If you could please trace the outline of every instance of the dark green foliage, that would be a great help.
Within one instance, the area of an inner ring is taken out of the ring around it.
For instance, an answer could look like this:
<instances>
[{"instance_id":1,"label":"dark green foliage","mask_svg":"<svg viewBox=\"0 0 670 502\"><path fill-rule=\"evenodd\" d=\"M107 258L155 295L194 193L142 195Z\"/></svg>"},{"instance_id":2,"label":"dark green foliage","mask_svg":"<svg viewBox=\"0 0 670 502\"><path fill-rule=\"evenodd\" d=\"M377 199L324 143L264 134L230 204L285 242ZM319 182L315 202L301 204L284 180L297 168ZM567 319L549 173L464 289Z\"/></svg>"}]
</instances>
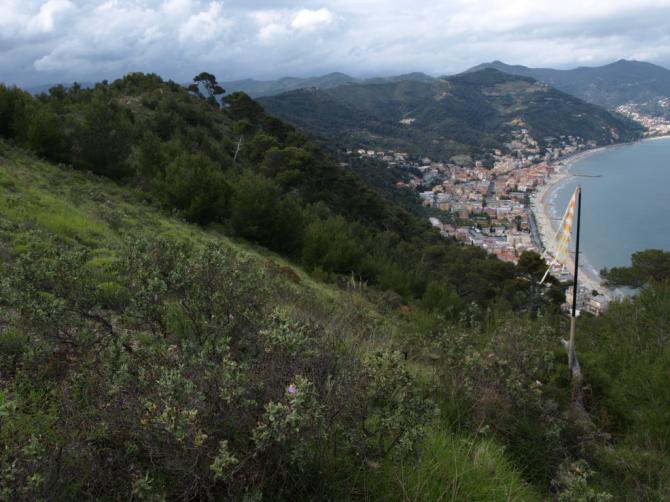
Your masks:
<instances>
[{"instance_id":1,"label":"dark green foliage","mask_svg":"<svg viewBox=\"0 0 670 502\"><path fill-rule=\"evenodd\" d=\"M560 90L597 105L612 109L627 103L642 103L653 106L650 111L654 112L663 111L658 102L661 98L670 96L670 70L650 63L622 59L606 65L595 67L582 66L577 68L565 70L557 70L549 68L530 68L519 65L508 65L498 61L482 64L468 71L477 71L487 68L492 68L510 74L530 77L549 84Z\"/></svg>"},{"instance_id":2,"label":"dark green foliage","mask_svg":"<svg viewBox=\"0 0 670 502\"><path fill-rule=\"evenodd\" d=\"M445 317L453 320L456 313L461 311L463 306L461 300L453 287L436 281L430 281L427 286L421 303L423 308L437 313Z\"/></svg>"},{"instance_id":3,"label":"dark green foliage","mask_svg":"<svg viewBox=\"0 0 670 502\"><path fill-rule=\"evenodd\" d=\"M29 105L30 101L30 96L23 91L15 87L8 88L4 84L0 84L0 135L5 137L12 138L16 137L17 133L17 121L22 120L25 115L26 109Z\"/></svg>"},{"instance_id":4,"label":"dark green foliage","mask_svg":"<svg viewBox=\"0 0 670 502\"><path fill-rule=\"evenodd\" d=\"M228 214L228 199L231 190L226 181L222 170L208 157L202 153L194 154L183 152L167 164L162 181L162 188L161 193L166 204L182 211L185 217L192 221L203 223L220 220ZM148 158L150 162L155 160Z\"/></svg>"},{"instance_id":5,"label":"dark green foliage","mask_svg":"<svg viewBox=\"0 0 670 502\"><path fill-rule=\"evenodd\" d=\"M582 364L586 379L592 386L592 414L597 425L612 435L617 441L609 448L597 452L592 463L595 469L602 472L601 483L609 477L614 486L613 493L627 493L630 499L645 500L661 500L668 496L670 476L670 379L670 286L666 279L665 283L651 283L633 300L612 305L605 316L582 320L580 340Z\"/></svg>"},{"instance_id":6,"label":"dark green foliage","mask_svg":"<svg viewBox=\"0 0 670 502\"><path fill-rule=\"evenodd\" d=\"M169 160L167 149L163 144L158 136L150 131L146 131L137 145L135 154L138 174L150 179L159 179L164 173Z\"/></svg>"},{"instance_id":7,"label":"dark green foliage","mask_svg":"<svg viewBox=\"0 0 670 502\"><path fill-rule=\"evenodd\" d=\"M263 176L249 172L244 172L235 185L235 191L231 201L231 222L235 230L239 235L262 244L271 248L289 252L295 251L300 241L300 230L302 226L302 215L299 205L292 197L282 197L280 189L276 182Z\"/></svg>"},{"instance_id":8,"label":"dark green foliage","mask_svg":"<svg viewBox=\"0 0 670 502\"><path fill-rule=\"evenodd\" d=\"M29 95L17 88L8 88L0 83L0 136L14 139L20 144L41 156L57 162L66 162L70 160L71 146L66 136L61 118L54 111L57 107L42 106Z\"/></svg>"},{"instance_id":9,"label":"dark green foliage","mask_svg":"<svg viewBox=\"0 0 670 502\"><path fill-rule=\"evenodd\" d=\"M397 181L408 181L411 177L406 169L395 166L390 166L380 160L347 156L342 158L348 165L348 169L357 175L368 185L372 187L391 202L421 217L435 216L443 218L447 215L444 211L424 207L415 189L406 188L399 190L396 186Z\"/></svg>"},{"instance_id":10,"label":"dark green foliage","mask_svg":"<svg viewBox=\"0 0 670 502\"><path fill-rule=\"evenodd\" d=\"M559 343L550 339L551 329L547 324L537 325L504 315L492 321L492 326L478 333L478 329L450 330L437 342L444 360L441 371L442 388L445 392L447 415L452 422L469 430L481 428L491 431L508 445L509 450L527 480L547 486L558 468L569 456L571 449L575 447L576 438L569 438L567 416L561 410L555 389L547 385L553 377L555 362L553 352Z\"/></svg>"},{"instance_id":11,"label":"dark green foliage","mask_svg":"<svg viewBox=\"0 0 670 502\"><path fill-rule=\"evenodd\" d=\"M451 302L457 309L472 301L485 305L504 294L514 307L524 307L527 284L517 281L514 267L491 258L483 251L463 247L443 238L424 221L425 211L417 210L416 196L408 192L406 203L419 218L380 195L379 190L389 193L388 179L373 180L372 167L363 165L364 177L377 188L369 188L359 177L337 164L293 127L266 115L259 104L240 92L224 97L222 110L209 104L206 97L195 95L171 82L163 82L158 76L134 73L112 83L101 83L87 90L80 87L56 88L37 99L8 89L1 94L11 104L25 99L31 110L14 119L26 147L47 158L72 162L74 167L122 180L147 190L147 200L160 200L166 208L177 210L185 219L202 224L219 224L218 228L233 229L236 234L303 262L310 269L332 279L334 274L354 275L369 284L396 292L409 301L422 299L429 281L451 284L462 302ZM213 75L199 75L196 83L218 93ZM314 217L310 208L320 205L323 214ZM418 82L403 87L408 94Z\"/></svg>"},{"instance_id":12,"label":"dark green foliage","mask_svg":"<svg viewBox=\"0 0 670 502\"><path fill-rule=\"evenodd\" d=\"M390 149L428 156L445 161L458 154L474 154L482 156L496 148L505 148L504 144L511 140L512 120L520 121L541 144L546 136L578 136L605 145L623 139L636 139L643 128L627 120L528 78L513 76L491 69L471 73L427 82L408 80L375 84L361 83L326 89L302 89L259 100L269 112L308 131L328 143L354 148L362 147ZM404 119L416 119L410 124L400 123Z\"/></svg>"},{"instance_id":13,"label":"dark green foliage","mask_svg":"<svg viewBox=\"0 0 670 502\"><path fill-rule=\"evenodd\" d=\"M519 258L517 269L521 277L528 285L528 311L531 317L535 318L539 306L550 304L556 300L560 301L558 296L562 295L562 289L558 287L558 282L552 275L547 275L545 281L542 286L540 282L548 269L548 265L544 259L536 253L531 251L524 251ZM549 287L549 291L544 291Z\"/></svg>"},{"instance_id":14,"label":"dark green foliage","mask_svg":"<svg viewBox=\"0 0 670 502\"><path fill-rule=\"evenodd\" d=\"M281 145L275 137L258 130L253 136L244 139L241 151L241 158L249 162L257 165L261 163L266 154L270 149L279 147Z\"/></svg>"},{"instance_id":15,"label":"dark green foliage","mask_svg":"<svg viewBox=\"0 0 670 502\"><path fill-rule=\"evenodd\" d=\"M310 269L318 269L339 273L347 273L360 268L359 264L364 254L363 248L352 233L352 228L341 216L328 218L324 220L318 219L308 225L305 231L302 259L303 263Z\"/></svg>"},{"instance_id":16,"label":"dark green foliage","mask_svg":"<svg viewBox=\"0 0 670 502\"><path fill-rule=\"evenodd\" d=\"M34 107L33 109L29 109L24 117L25 124L21 128L21 134L20 141L23 146L34 151L38 155L53 161L65 163L71 161L71 146L65 134L61 120L57 115L46 108L42 107Z\"/></svg>"},{"instance_id":17,"label":"dark green foliage","mask_svg":"<svg viewBox=\"0 0 670 502\"><path fill-rule=\"evenodd\" d=\"M154 73L145 74L140 72L134 72L126 75L122 78L111 83L110 87L113 91L128 95L138 96L144 93L155 91L157 87L164 85L170 90L175 90L180 87L173 82L169 82L165 83L159 75Z\"/></svg>"},{"instance_id":18,"label":"dark green foliage","mask_svg":"<svg viewBox=\"0 0 670 502\"><path fill-rule=\"evenodd\" d=\"M629 267L615 267L609 270L606 269L601 272L609 284L613 286L628 286L638 288L651 281L661 282L670 280L670 252L656 249L651 249L633 253L631 259L632 265Z\"/></svg>"},{"instance_id":19,"label":"dark green foliage","mask_svg":"<svg viewBox=\"0 0 670 502\"><path fill-rule=\"evenodd\" d=\"M286 194L277 182L269 190L296 203L305 221L299 228L315 230L314 275L334 278L324 267L355 269L341 289L317 283L279 257L172 218L146 201L152 194L37 160L0 140L0 456L0 500L168 499L377 500L448 498L452 500L610 500L664 500L669 492L668 429L668 340L669 285L652 281L636 300L615 305L603 317L578 319L577 350L585 377L584 403L590 418L573 414L565 354L559 340L568 333L567 322L543 305L534 321L526 314L528 279L536 279L542 267L536 255L525 256L519 272L476 249L457 247L371 197L359 222L339 213L324 187L320 202L304 205L299 199L319 185L308 177ZM181 138L149 141L159 150L157 177L141 174L137 180L158 183L165 165L182 155L194 155L181 140L199 137L186 127ZM233 185L245 177L267 180L246 163L223 171ZM324 162L324 173L338 183L350 183L350 177ZM476 297L489 301L486 311L469 301ZM366 287L366 281L407 295ZM296 259L312 245L298 245ZM136 150L128 164L138 170ZM220 113L204 102L208 116ZM381 232L373 221L389 224ZM353 258L343 266L339 254ZM162 238L136 238L156 233Z\"/></svg>"},{"instance_id":20,"label":"dark green foliage","mask_svg":"<svg viewBox=\"0 0 670 502\"><path fill-rule=\"evenodd\" d=\"M130 152L133 131L130 114L108 98L102 97L95 97L85 109L83 120L77 126L75 136L75 164L80 168L113 178L121 178L129 174L125 161Z\"/></svg>"},{"instance_id":21,"label":"dark green foliage","mask_svg":"<svg viewBox=\"0 0 670 502\"><path fill-rule=\"evenodd\" d=\"M264 116L264 112L262 106L245 94L240 92L237 92L225 97L224 102L228 113L233 120L238 121L246 121L252 128L257 126Z\"/></svg>"},{"instance_id":22,"label":"dark green foliage","mask_svg":"<svg viewBox=\"0 0 670 502\"><path fill-rule=\"evenodd\" d=\"M93 273L88 250L76 247L63 248L54 240L46 251L35 250L18 258L5 280L0 339L3 385L0 394L0 474L2 499L129 499L150 494L171 499L204 498L237 500L249 493L281 500L328 496L329 467L336 456L351 474L363 468L367 459L406 458L416 447L435 408L420 392L398 353L385 351L362 357L336 333L267 302L282 295L282 283L275 283L263 270L219 245L195 247L166 240L124 242L117 261ZM25 331L18 334L13 325L21 325ZM12 367L11 380L4 372Z\"/></svg>"},{"instance_id":23,"label":"dark green foliage","mask_svg":"<svg viewBox=\"0 0 670 502\"><path fill-rule=\"evenodd\" d=\"M320 173L314 156L302 148L290 146L286 148L271 147L265 151L263 162L261 164L261 170L265 175L274 179L281 185L284 190L289 190L302 184L303 180L312 178Z\"/></svg>"},{"instance_id":24,"label":"dark green foliage","mask_svg":"<svg viewBox=\"0 0 670 502\"><path fill-rule=\"evenodd\" d=\"M636 299L613 305L607 316L586 321L583 329L585 333L585 372L591 365L598 369L594 376L594 383L597 387L598 404L607 408L607 415L603 416L604 424L619 432L628 429L630 424L634 424L633 430L637 435L637 444L646 445L664 452L670 452L670 376L667 371L670 360L670 319L667 308L670 303L670 287L666 284L654 284L644 289Z\"/></svg>"},{"instance_id":25,"label":"dark green foliage","mask_svg":"<svg viewBox=\"0 0 670 502\"><path fill-rule=\"evenodd\" d=\"M215 76L207 72L202 72L193 78L194 84L189 85L189 90L199 95L203 95L200 88L204 89L204 97L212 104L218 107L217 96L224 94L225 90L219 85Z\"/></svg>"}]
</instances>

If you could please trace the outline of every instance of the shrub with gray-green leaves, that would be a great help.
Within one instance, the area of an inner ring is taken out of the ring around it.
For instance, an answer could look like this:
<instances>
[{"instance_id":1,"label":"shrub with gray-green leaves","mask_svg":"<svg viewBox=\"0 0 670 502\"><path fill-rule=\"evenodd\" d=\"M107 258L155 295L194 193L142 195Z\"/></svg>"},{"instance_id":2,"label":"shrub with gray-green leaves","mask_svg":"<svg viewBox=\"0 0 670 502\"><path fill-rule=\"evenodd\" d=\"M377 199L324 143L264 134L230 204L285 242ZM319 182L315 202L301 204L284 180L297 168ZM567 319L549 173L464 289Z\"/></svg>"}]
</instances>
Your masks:
<instances>
[{"instance_id":1,"label":"shrub with gray-green leaves","mask_svg":"<svg viewBox=\"0 0 670 502\"><path fill-rule=\"evenodd\" d=\"M9 293L2 307L0 334L13 371L3 388L0 418L0 472L5 496L16 499L130 498L141 499L233 499L264 494L275 499L327 497L334 464L353 473L373 463L413 453L435 408L419 391L399 354L385 351L363 355L338 333L322 327L297 310L278 305L282 286L254 262L228 249L211 245L179 243L162 238L125 241L115 252L116 259L97 268L88 249L70 243L34 248L16 259L3 285Z\"/></svg>"}]
</instances>

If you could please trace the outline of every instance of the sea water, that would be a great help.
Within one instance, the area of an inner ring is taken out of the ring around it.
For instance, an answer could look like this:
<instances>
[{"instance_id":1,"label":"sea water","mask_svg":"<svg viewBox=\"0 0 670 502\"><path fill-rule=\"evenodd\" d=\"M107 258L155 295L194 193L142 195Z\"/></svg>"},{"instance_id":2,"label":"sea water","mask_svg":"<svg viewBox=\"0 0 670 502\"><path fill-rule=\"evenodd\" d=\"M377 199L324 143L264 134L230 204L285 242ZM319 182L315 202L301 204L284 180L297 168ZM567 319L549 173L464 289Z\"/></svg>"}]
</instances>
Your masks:
<instances>
[{"instance_id":1,"label":"sea water","mask_svg":"<svg viewBox=\"0 0 670 502\"><path fill-rule=\"evenodd\" d=\"M653 248L670 251L670 138L660 138L605 149L575 162L570 169L570 176L550 193L550 214L557 219L561 217L576 186L582 186L582 212L580 245L586 267L597 270L607 267L630 265L630 255L636 251Z\"/></svg>"}]
</instances>

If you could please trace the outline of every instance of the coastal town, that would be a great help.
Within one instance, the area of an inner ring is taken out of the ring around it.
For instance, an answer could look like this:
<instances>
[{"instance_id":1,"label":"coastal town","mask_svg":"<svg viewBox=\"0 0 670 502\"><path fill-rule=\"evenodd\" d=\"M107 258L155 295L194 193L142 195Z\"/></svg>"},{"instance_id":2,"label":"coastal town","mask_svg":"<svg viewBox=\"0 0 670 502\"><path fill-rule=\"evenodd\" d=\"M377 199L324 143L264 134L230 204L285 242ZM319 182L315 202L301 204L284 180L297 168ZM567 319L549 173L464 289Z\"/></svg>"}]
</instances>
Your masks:
<instances>
[{"instance_id":1,"label":"coastal town","mask_svg":"<svg viewBox=\"0 0 670 502\"><path fill-rule=\"evenodd\" d=\"M516 263L524 251L533 251L543 255L547 245L550 258L554 226L550 220L545 199L549 184L566 176L569 164L599 147L594 141L586 141L578 136L543 137L544 149L526 128L520 127L512 132L512 140L502 149L494 149L487 166L484 160L474 160L466 156L455 156L448 162L440 162L424 156L412 157L408 153L389 150L369 149L346 150L348 155L374 159L405 170L410 178L396 183L396 188L417 191L424 206L437 210L429 222L445 236L452 237L466 244L477 246L505 261ZM619 293L606 290L597 274L584 276L576 296L578 309L598 316L607 310L610 302ZM670 122L665 119L642 114L631 108L616 110L643 125L647 130L646 136L660 136L670 134ZM556 265L553 274L563 281L571 281L571 273L561 265ZM568 289L564 307L569 310L572 300L572 290Z\"/></svg>"},{"instance_id":2,"label":"coastal town","mask_svg":"<svg viewBox=\"0 0 670 502\"><path fill-rule=\"evenodd\" d=\"M496 149L492 153L493 163L485 168L483 160L472 160L464 156L452 158L451 162L438 162L427 157L413 158L403 152L360 149L346 153L364 158L373 158L404 169L411 174L409 181L397 181L397 189L408 189L417 191L424 206L440 210L438 215L430 218L431 224L439 229L443 235L452 237L462 242L480 247L506 261L515 263L523 252L529 250L541 253L543 249L542 239L531 208L532 192L542 186L560 169L564 157L598 146L592 141L586 141L576 136L563 136L559 138L544 138L545 149L541 149L539 142L530 135L527 129L521 127L513 131L511 141L505 145L507 150Z\"/></svg>"},{"instance_id":3,"label":"coastal town","mask_svg":"<svg viewBox=\"0 0 670 502\"><path fill-rule=\"evenodd\" d=\"M670 134L670 98L663 98L654 103L654 108L663 112L652 115L640 111L640 105L633 103L628 103L617 107L615 111L642 125L648 131L644 132L646 136L657 136Z\"/></svg>"}]
</instances>

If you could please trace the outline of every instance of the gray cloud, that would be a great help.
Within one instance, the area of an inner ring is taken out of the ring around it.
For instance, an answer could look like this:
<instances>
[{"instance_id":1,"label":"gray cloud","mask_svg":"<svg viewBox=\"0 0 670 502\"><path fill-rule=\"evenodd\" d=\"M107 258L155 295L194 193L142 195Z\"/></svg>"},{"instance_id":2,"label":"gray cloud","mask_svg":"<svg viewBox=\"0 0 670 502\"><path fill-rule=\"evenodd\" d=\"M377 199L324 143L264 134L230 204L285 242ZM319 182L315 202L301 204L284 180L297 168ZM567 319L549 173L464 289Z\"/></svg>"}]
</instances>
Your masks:
<instances>
[{"instance_id":1,"label":"gray cloud","mask_svg":"<svg viewBox=\"0 0 670 502\"><path fill-rule=\"evenodd\" d=\"M306 0L299 3L281 0L63 0L0 0L0 80L25 86L70 80L91 81L117 77L129 71L155 72L182 82L205 68L225 80L245 77L270 78L288 75L305 76L330 71L344 71L360 76L420 71L436 74L455 73L480 62L496 59L519 64L562 67L605 63L623 57L641 59L668 65L670 57L670 0L562 0L559 9L553 1L537 0L414 0L410 2L394 0Z\"/></svg>"}]
</instances>

